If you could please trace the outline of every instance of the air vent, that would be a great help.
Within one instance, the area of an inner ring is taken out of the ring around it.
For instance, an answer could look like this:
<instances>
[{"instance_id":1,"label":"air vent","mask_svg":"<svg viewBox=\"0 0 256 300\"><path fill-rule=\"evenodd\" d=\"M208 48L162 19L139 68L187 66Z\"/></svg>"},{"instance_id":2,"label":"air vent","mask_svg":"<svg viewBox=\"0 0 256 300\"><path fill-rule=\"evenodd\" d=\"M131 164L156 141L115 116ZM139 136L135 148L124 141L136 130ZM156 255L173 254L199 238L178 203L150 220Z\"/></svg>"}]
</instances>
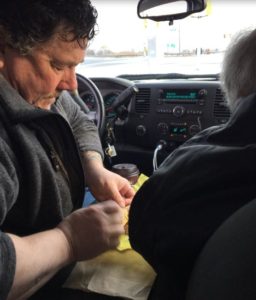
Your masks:
<instances>
[{"instance_id":1,"label":"air vent","mask_svg":"<svg viewBox=\"0 0 256 300\"><path fill-rule=\"evenodd\" d=\"M219 88L217 88L216 91L216 95L214 105L214 117L218 118L222 118L229 119L230 115L230 111L227 105L227 102L221 89Z\"/></svg>"},{"instance_id":2,"label":"air vent","mask_svg":"<svg viewBox=\"0 0 256 300\"><path fill-rule=\"evenodd\" d=\"M135 105L135 109L136 113L145 113L143 114L149 113L150 109L150 89L148 88L141 88L137 94L136 92Z\"/></svg>"}]
</instances>

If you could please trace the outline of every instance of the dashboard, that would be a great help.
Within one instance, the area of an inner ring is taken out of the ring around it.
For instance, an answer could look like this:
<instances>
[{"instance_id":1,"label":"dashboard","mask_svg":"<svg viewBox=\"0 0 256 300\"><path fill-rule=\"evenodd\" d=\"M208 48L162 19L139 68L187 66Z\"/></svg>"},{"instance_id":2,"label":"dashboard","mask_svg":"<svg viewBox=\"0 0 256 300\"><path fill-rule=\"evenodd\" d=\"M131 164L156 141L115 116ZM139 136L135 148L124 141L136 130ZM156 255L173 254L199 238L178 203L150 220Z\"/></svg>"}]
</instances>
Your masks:
<instances>
[{"instance_id":1,"label":"dashboard","mask_svg":"<svg viewBox=\"0 0 256 300\"><path fill-rule=\"evenodd\" d=\"M228 108L223 94L221 90L219 81L211 81L167 80L138 80L134 82L120 78L91 78L100 91L102 95L105 107L106 118L111 118L116 117L116 113L112 110L111 106L116 99L126 88L135 83L139 91L130 97L129 103L127 119L121 123L117 118L116 129L120 141L151 149L155 147L159 140L164 140L168 143L182 143L203 129L215 125L222 123L226 123L230 116L230 112ZM91 111L94 111L96 107L96 100L93 94L88 90L80 91L80 95Z\"/></svg>"},{"instance_id":2,"label":"dashboard","mask_svg":"<svg viewBox=\"0 0 256 300\"><path fill-rule=\"evenodd\" d=\"M114 119L115 146L119 153L120 161L128 161L139 164L147 165L151 164L152 159L152 155L158 144L164 142L166 146L163 154L163 159L172 151L182 143L200 131L211 126L226 123L231 115L228 107L227 107L225 98L218 80L194 80L182 79L146 80L129 80L121 78L91 78L99 90L103 98L106 115L106 124ZM113 103L122 92L134 84L138 89L137 93L132 94L126 103L126 107L127 113L125 118L119 118L116 112L111 107ZM91 110L95 109L95 99L93 95L88 91L79 91L82 98Z\"/></svg>"},{"instance_id":3,"label":"dashboard","mask_svg":"<svg viewBox=\"0 0 256 300\"><path fill-rule=\"evenodd\" d=\"M136 83L139 90L130 106L128 119L123 128L128 140L133 141L134 144L149 148L155 148L157 144L160 140L164 140L171 148L185 141L200 131L208 127L222 123L226 123L230 116L230 112L226 105L223 93L221 91L219 82L197 81L180 80L176 81L161 80L153 81L140 81Z\"/></svg>"}]
</instances>

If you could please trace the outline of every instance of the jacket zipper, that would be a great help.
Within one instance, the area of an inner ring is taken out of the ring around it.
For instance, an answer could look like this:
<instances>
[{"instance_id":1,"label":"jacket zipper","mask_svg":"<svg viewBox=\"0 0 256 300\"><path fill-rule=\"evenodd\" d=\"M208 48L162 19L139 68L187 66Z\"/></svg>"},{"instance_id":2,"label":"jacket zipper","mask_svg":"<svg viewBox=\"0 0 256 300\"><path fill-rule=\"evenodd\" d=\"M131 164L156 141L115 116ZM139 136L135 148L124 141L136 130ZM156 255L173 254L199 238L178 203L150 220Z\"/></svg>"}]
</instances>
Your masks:
<instances>
[{"instance_id":1,"label":"jacket zipper","mask_svg":"<svg viewBox=\"0 0 256 300\"><path fill-rule=\"evenodd\" d=\"M52 163L53 167L57 173L58 171L62 172L63 176L66 180L69 185L69 188L71 185L70 180L68 174L64 165L62 161L56 151L51 147L50 146L49 153L50 159Z\"/></svg>"},{"instance_id":2,"label":"jacket zipper","mask_svg":"<svg viewBox=\"0 0 256 300\"><path fill-rule=\"evenodd\" d=\"M60 171L65 179L69 186L70 189L71 187L71 182L67 171L62 161L54 147L51 140L45 131L37 125L33 124L33 129L34 127L36 131L39 139L41 142L50 160L55 171L58 172Z\"/></svg>"}]
</instances>

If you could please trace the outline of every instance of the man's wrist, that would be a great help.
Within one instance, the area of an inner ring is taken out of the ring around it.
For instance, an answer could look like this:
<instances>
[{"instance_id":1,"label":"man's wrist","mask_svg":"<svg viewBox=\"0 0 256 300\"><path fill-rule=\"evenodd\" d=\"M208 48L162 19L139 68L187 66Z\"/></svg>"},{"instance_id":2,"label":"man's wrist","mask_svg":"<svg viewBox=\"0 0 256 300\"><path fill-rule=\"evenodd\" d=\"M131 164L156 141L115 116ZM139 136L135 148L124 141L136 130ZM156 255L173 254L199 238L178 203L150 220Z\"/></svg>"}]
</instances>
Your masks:
<instances>
[{"instance_id":1,"label":"man's wrist","mask_svg":"<svg viewBox=\"0 0 256 300\"><path fill-rule=\"evenodd\" d=\"M83 153L84 162L85 164L92 161L97 161L101 163L102 164L103 162L101 154L95 151L87 151Z\"/></svg>"}]
</instances>

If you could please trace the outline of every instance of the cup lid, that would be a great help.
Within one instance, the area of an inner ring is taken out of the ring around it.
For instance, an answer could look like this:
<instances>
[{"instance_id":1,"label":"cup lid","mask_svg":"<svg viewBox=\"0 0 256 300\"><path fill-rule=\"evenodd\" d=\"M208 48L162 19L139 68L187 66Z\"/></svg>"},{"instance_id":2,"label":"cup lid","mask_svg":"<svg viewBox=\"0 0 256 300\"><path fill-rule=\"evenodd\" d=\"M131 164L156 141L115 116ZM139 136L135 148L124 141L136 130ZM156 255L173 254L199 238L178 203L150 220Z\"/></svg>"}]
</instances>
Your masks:
<instances>
[{"instance_id":1,"label":"cup lid","mask_svg":"<svg viewBox=\"0 0 256 300\"><path fill-rule=\"evenodd\" d=\"M132 176L136 176L139 175L139 170L136 164L124 163L120 164L117 164L112 166L112 171L126 178L128 178Z\"/></svg>"}]
</instances>

